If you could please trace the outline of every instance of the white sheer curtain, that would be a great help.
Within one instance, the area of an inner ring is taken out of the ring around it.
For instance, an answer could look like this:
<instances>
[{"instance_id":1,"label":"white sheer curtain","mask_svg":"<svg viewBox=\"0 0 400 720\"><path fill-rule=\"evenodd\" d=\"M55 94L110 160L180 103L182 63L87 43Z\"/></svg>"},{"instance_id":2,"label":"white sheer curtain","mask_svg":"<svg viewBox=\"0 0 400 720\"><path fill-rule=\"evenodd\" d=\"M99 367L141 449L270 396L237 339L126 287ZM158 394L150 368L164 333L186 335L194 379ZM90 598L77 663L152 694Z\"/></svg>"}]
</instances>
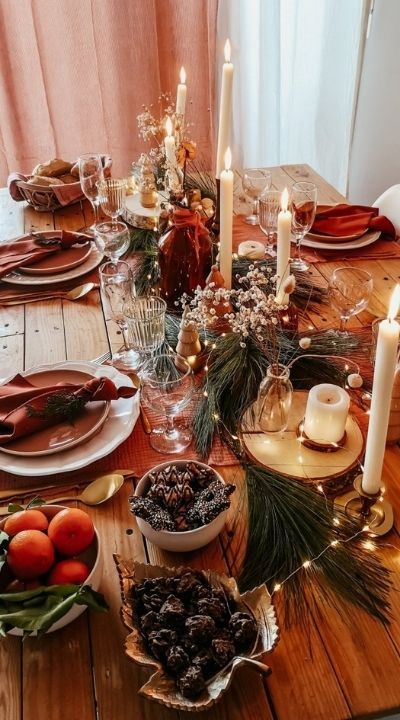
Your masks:
<instances>
[{"instance_id":1,"label":"white sheer curtain","mask_svg":"<svg viewBox=\"0 0 400 720\"><path fill-rule=\"evenodd\" d=\"M252 167L290 163L308 163L341 191L346 192L349 153L358 80L360 49L363 43L364 11L364 0L220 0L217 33L217 57L221 65L223 56L222 49L227 36L231 39L234 68L232 147L235 162L242 167Z\"/></svg>"}]
</instances>

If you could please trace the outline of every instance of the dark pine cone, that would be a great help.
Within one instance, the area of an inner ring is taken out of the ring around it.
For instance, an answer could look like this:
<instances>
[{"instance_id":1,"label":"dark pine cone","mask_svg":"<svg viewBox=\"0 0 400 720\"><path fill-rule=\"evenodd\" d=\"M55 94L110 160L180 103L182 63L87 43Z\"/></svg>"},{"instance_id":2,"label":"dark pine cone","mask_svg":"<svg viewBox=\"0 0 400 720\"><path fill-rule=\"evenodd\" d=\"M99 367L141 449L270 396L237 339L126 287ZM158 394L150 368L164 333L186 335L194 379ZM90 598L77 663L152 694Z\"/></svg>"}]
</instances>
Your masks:
<instances>
[{"instance_id":1,"label":"dark pine cone","mask_svg":"<svg viewBox=\"0 0 400 720\"><path fill-rule=\"evenodd\" d=\"M151 632L148 637L148 642L153 655L160 660L164 660L165 657L169 648L177 643L178 639L178 635L175 631L168 629L162 629L158 631Z\"/></svg>"},{"instance_id":2,"label":"dark pine cone","mask_svg":"<svg viewBox=\"0 0 400 720\"><path fill-rule=\"evenodd\" d=\"M180 643L185 650L189 655L191 657L193 657L198 654L199 650L199 645L190 638L189 635L185 634L180 638Z\"/></svg>"},{"instance_id":3,"label":"dark pine cone","mask_svg":"<svg viewBox=\"0 0 400 720\"><path fill-rule=\"evenodd\" d=\"M161 530L174 531L175 527L174 523L167 510L163 509L154 501L146 497L133 496L130 500L131 508L131 512L149 523L154 530L159 531Z\"/></svg>"},{"instance_id":4,"label":"dark pine cone","mask_svg":"<svg viewBox=\"0 0 400 720\"><path fill-rule=\"evenodd\" d=\"M159 630L161 626L159 616L159 614L151 610L141 617L140 621L140 625L142 632L147 636L150 632Z\"/></svg>"},{"instance_id":5,"label":"dark pine cone","mask_svg":"<svg viewBox=\"0 0 400 720\"><path fill-rule=\"evenodd\" d=\"M230 507L230 502L229 497L235 489L235 485L222 483L218 480L214 480L211 484L199 493L192 507L187 513L188 521L192 523L200 522L201 525L208 524L220 514L224 510Z\"/></svg>"},{"instance_id":6,"label":"dark pine cone","mask_svg":"<svg viewBox=\"0 0 400 720\"><path fill-rule=\"evenodd\" d=\"M198 613L201 615L207 615L213 618L216 624L222 625L226 619L227 615L227 611L226 604L221 602L221 600L215 597L205 598L200 599L197 603Z\"/></svg>"},{"instance_id":7,"label":"dark pine cone","mask_svg":"<svg viewBox=\"0 0 400 720\"><path fill-rule=\"evenodd\" d=\"M177 684L180 691L184 697L192 698L198 695L204 690L205 686L204 678L201 669L198 667L190 666L178 677Z\"/></svg>"},{"instance_id":8,"label":"dark pine cone","mask_svg":"<svg viewBox=\"0 0 400 720\"><path fill-rule=\"evenodd\" d=\"M201 649L198 654L195 655L192 660L192 664L196 667L200 667L202 671L205 678L210 678L214 674L216 670L216 666L214 658L210 650L208 649Z\"/></svg>"},{"instance_id":9,"label":"dark pine cone","mask_svg":"<svg viewBox=\"0 0 400 720\"><path fill-rule=\"evenodd\" d=\"M186 620L185 625L186 630L190 638L201 645L207 645L215 634L215 630L216 630L214 621L210 616L204 615L194 615Z\"/></svg>"},{"instance_id":10,"label":"dark pine cone","mask_svg":"<svg viewBox=\"0 0 400 720\"><path fill-rule=\"evenodd\" d=\"M182 575L179 580L176 587L176 594L185 600L190 598L193 593L198 592L200 588L204 587L205 580L203 575L192 572L187 572Z\"/></svg>"},{"instance_id":11,"label":"dark pine cone","mask_svg":"<svg viewBox=\"0 0 400 720\"><path fill-rule=\"evenodd\" d=\"M188 667L190 663L190 659L188 655L182 646L178 645L173 646L168 650L166 658L166 664L169 670L174 674L178 674Z\"/></svg>"},{"instance_id":12,"label":"dark pine cone","mask_svg":"<svg viewBox=\"0 0 400 720\"><path fill-rule=\"evenodd\" d=\"M211 644L213 656L218 667L221 668L228 664L232 659L235 655L235 647L233 643L229 640L221 639L214 639Z\"/></svg>"},{"instance_id":13,"label":"dark pine cone","mask_svg":"<svg viewBox=\"0 0 400 720\"><path fill-rule=\"evenodd\" d=\"M257 626L255 620L249 613L237 612L231 616L229 623L229 627L231 630L236 648L240 650L248 649L255 641L257 634Z\"/></svg>"},{"instance_id":14,"label":"dark pine cone","mask_svg":"<svg viewBox=\"0 0 400 720\"><path fill-rule=\"evenodd\" d=\"M149 594L144 594L141 599L143 607L145 611L149 611L153 610L154 611L159 612L165 600L165 597L157 593L153 593Z\"/></svg>"},{"instance_id":15,"label":"dark pine cone","mask_svg":"<svg viewBox=\"0 0 400 720\"><path fill-rule=\"evenodd\" d=\"M162 606L160 612L160 619L163 625L165 624L174 627L183 624L186 617L185 608L181 600L173 595L169 595L167 599Z\"/></svg>"}]
</instances>

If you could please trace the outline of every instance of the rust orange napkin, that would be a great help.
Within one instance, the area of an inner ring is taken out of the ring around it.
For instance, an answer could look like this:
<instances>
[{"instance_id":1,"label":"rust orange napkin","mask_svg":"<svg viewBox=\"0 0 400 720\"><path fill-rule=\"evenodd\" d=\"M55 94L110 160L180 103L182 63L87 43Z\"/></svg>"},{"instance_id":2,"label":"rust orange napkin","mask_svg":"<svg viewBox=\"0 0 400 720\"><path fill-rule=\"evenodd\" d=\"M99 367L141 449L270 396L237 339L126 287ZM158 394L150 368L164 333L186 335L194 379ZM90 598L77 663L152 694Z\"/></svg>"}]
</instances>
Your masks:
<instances>
[{"instance_id":1,"label":"rust orange napkin","mask_svg":"<svg viewBox=\"0 0 400 720\"><path fill-rule=\"evenodd\" d=\"M38 388L30 383L28 379L18 374L5 385L0 386L0 443L4 444L21 437L34 433L63 421L66 417L66 404L73 402L82 408L88 401L112 400L131 397L137 392L136 388L123 386L118 388L108 377L93 378L84 384L74 384L68 383ZM61 400L64 410L58 411L60 404L54 405L54 398Z\"/></svg>"},{"instance_id":2,"label":"rust orange napkin","mask_svg":"<svg viewBox=\"0 0 400 720\"><path fill-rule=\"evenodd\" d=\"M86 236L80 236L75 233L63 230L62 229L60 238L42 239L40 237L30 236L26 239L22 239L0 244L0 278L5 276L13 270L21 266L32 265L41 260L48 255L70 248L73 244L84 244L90 239Z\"/></svg>"},{"instance_id":3,"label":"rust orange napkin","mask_svg":"<svg viewBox=\"0 0 400 720\"><path fill-rule=\"evenodd\" d=\"M337 238L344 237L351 235L362 235L369 230L378 230L390 236L394 239L396 235L394 226L389 219L384 216L379 214L378 208L358 205L339 204L330 208L321 210L317 212L311 231L312 232Z\"/></svg>"}]
</instances>

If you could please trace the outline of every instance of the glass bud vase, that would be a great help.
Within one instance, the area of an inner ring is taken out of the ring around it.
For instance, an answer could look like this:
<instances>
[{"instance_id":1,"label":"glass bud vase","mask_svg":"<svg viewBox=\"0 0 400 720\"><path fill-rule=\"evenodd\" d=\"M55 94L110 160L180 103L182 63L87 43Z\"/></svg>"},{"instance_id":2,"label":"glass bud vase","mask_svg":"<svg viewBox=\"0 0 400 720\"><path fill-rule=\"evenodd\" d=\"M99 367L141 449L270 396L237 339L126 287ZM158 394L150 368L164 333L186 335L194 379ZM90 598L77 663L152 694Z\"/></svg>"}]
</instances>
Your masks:
<instances>
[{"instance_id":1,"label":"glass bud vase","mask_svg":"<svg viewBox=\"0 0 400 720\"><path fill-rule=\"evenodd\" d=\"M292 400L293 387L290 378L290 370L285 366L277 363L268 367L266 376L261 382L258 393L258 423L262 431L268 433L275 433L284 431L288 423Z\"/></svg>"}]
</instances>

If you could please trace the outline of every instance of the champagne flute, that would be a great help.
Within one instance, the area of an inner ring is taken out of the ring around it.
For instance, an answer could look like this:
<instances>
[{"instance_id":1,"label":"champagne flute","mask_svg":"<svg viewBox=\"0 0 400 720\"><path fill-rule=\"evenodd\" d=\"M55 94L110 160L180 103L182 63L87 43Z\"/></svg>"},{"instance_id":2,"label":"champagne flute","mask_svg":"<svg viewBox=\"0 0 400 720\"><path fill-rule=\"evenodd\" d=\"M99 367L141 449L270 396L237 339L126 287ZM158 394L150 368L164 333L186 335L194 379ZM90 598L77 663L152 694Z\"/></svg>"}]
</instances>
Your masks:
<instances>
[{"instance_id":1,"label":"champagne flute","mask_svg":"<svg viewBox=\"0 0 400 720\"><path fill-rule=\"evenodd\" d=\"M128 325L123 310L126 303L131 301L135 294L135 288L131 269L127 263L123 261L109 262L102 265L99 270L101 295L104 303L111 317L120 328L123 340L123 347L117 352L112 354L112 364L122 370L130 371L139 369L142 363L142 359L139 353L134 350L129 342L128 335Z\"/></svg>"},{"instance_id":2,"label":"champagne flute","mask_svg":"<svg viewBox=\"0 0 400 720\"><path fill-rule=\"evenodd\" d=\"M117 219L123 210L126 193L126 179L115 179L109 178L98 181L97 185L101 207L105 214L109 216L113 225L116 225Z\"/></svg>"},{"instance_id":3,"label":"champagne flute","mask_svg":"<svg viewBox=\"0 0 400 720\"><path fill-rule=\"evenodd\" d=\"M268 189L262 195L259 201L259 220L260 228L267 238L267 250L273 250L277 239L277 223L278 217L281 207L281 197L282 193L278 190Z\"/></svg>"},{"instance_id":4,"label":"champagne flute","mask_svg":"<svg viewBox=\"0 0 400 720\"><path fill-rule=\"evenodd\" d=\"M340 324L339 333L343 334L347 334L347 323L349 318L358 314L364 310L367 306L373 290L373 280L371 275L367 271L354 267L349 266L337 268L333 273L330 279L328 287L328 297L331 304L340 316Z\"/></svg>"},{"instance_id":5,"label":"champagne flute","mask_svg":"<svg viewBox=\"0 0 400 720\"><path fill-rule=\"evenodd\" d=\"M107 222L96 225L94 231L94 237L96 246L100 252L111 260L116 265L118 258L124 254L128 248L130 243L130 237L128 229L124 222L116 221L113 223Z\"/></svg>"},{"instance_id":6,"label":"champagne flute","mask_svg":"<svg viewBox=\"0 0 400 720\"><path fill-rule=\"evenodd\" d=\"M242 185L246 195L252 199L253 205L253 212L245 218L245 222L252 225L258 225L259 221L258 206L259 200L264 191L269 190L271 183L271 174L268 170L258 169L245 169L242 181Z\"/></svg>"},{"instance_id":7,"label":"champagne flute","mask_svg":"<svg viewBox=\"0 0 400 720\"><path fill-rule=\"evenodd\" d=\"M99 194L97 183L104 179L103 170L102 159L100 154L83 154L78 158L79 174L81 187L84 194L91 204L93 209L94 217L94 223L90 226L84 227L79 231L87 234L94 235L94 229L98 222Z\"/></svg>"},{"instance_id":8,"label":"champagne flute","mask_svg":"<svg viewBox=\"0 0 400 720\"><path fill-rule=\"evenodd\" d=\"M296 183L292 186L291 195L292 229L296 242L296 257L291 260L291 269L302 272L307 271L310 266L301 256L301 244L305 235L311 228L315 218L317 203L317 188L314 183L301 181Z\"/></svg>"}]
</instances>

